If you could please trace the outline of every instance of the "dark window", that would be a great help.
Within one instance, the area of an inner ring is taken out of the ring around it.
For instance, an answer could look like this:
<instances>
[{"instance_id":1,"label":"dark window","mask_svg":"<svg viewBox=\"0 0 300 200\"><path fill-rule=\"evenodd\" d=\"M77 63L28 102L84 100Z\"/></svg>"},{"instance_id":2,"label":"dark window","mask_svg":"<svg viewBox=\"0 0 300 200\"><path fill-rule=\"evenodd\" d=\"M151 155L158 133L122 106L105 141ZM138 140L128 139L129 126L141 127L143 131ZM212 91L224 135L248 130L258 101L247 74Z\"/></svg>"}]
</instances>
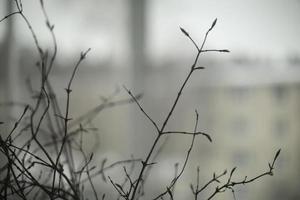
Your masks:
<instances>
[{"instance_id":1,"label":"dark window","mask_svg":"<svg viewBox=\"0 0 300 200\"><path fill-rule=\"evenodd\" d=\"M249 192L247 188L248 187L239 186L234 189L235 193L235 199L241 199L245 200L249 199Z\"/></svg>"},{"instance_id":2,"label":"dark window","mask_svg":"<svg viewBox=\"0 0 300 200\"><path fill-rule=\"evenodd\" d=\"M233 134L238 135L243 135L248 132L249 132L249 121L247 120L248 119L242 116L240 116L238 117L234 119L233 119L231 127L231 132L232 130Z\"/></svg>"},{"instance_id":3,"label":"dark window","mask_svg":"<svg viewBox=\"0 0 300 200\"><path fill-rule=\"evenodd\" d=\"M244 167L248 166L251 162L249 153L247 151L243 150L239 150L235 152L232 155L232 161L235 166Z\"/></svg>"},{"instance_id":4,"label":"dark window","mask_svg":"<svg viewBox=\"0 0 300 200\"><path fill-rule=\"evenodd\" d=\"M289 124L287 119L283 118L279 118L275 120L274 120L273 124L272 131L275 137L279 137L280 138L284 137L284 135L287 135L289 131Z\"/></svg>"},{"instance_id":5,"label":"dark window","mask_svg":"<svg viewBox=\"0 0 300 200\"><path fill-rule=\"evenodd\" d=\"M277 85L275 86L274 86L272 90L274 101L278 103L284 103L288 97L288 88L283 85Z\"/></svg>"},{"instance_id":6,"label":"dark window","mask_svg":"<svg viewBox=\"0 0 300 200\"><path fill-rule=\"evenodd\" d=\"M246 100L250 98L250 88L246 87L242 87L243 86L239 87L234 87L229 90L229 93L231 97L234 102L241 102Z\"/></svg>"}]
</instances>

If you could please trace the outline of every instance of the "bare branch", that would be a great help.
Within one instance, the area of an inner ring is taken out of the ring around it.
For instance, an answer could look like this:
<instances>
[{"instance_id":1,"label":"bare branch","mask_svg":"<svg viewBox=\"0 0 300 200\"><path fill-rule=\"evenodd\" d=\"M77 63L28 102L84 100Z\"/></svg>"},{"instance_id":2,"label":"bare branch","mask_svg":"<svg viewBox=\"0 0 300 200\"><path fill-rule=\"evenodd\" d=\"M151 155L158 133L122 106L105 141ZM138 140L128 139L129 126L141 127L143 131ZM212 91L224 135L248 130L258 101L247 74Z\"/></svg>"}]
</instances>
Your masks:
<instances>
[{"instance_id":1,"label":"bare branch","mask_svg":"<svg viewBox=\"0 0 300 200\"><path fill-rule=\"evenodd\" d=\"M150 121L156 129L158 132L159 134L159 129L156 123L145 111L140 104L136 98L132 93L130 90L128 90L124 85L123 87L132 98L138 106L142 112Z\"/></svg>"}]
</instances>

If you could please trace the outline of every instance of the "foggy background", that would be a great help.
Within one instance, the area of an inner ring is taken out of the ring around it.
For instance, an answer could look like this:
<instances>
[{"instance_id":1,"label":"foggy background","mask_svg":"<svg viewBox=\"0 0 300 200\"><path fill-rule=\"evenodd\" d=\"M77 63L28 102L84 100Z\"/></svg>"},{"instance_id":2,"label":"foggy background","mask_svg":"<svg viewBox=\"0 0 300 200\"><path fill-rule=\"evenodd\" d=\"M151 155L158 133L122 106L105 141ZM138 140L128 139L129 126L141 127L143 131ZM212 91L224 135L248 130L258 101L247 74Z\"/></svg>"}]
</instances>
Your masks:
<instances>
[{"instance_id":1,"label":"foggy background","mask_svg":"<svg viewBox=\"0 0 300 200\"><path fill-rule=\"evenodd\" d=\"M242 179L245 175L252 177L267 169L277 149L282 148L282 153L275 167L275 176L263 178L257 182L236 189L237 199L299 199L300 163L299 159L300 127L300 39L300 0L249 0L245 1L231 0L222 1L212 0L207 1L191 0L184 1L174 0L84 0L67 0L63 1L53 0L44 2L50 19L55 26L54 31L57 37L58 53L51 79L63 107L66 99L64 90L76 61L81 51L91 48L90 52L75 77L71 102L71 116L75 118L84 112L100 104L102 96L110 96L117 88L121 88L115 99L122 99L130 97L122 87L124 85L136 94L143 93L144 97L140 101L146 112L160 125L165 118L192 63L197 52L189 40L180 32L179 27L183 27L200 44L205 33L215 18L219 18L217 24L209 36L206 45L206 49L230 49L230 54L212 53L202 54L198 65L205 66L205 70L194 73L171 119L167 129L172 130L193 131L195 118L193 110L198 109L200 117L198 130L209 133L213 139L212 145L204 137L198 137L185 175L176 187L175 199L184 199L191 195L189 184L195 183L196 169L200 165L201 180L204 184L213 174L238 165L237 180ZM135 104L115 107L104 111L93 121L93 126L98 128L97 135L87 136L85 148L87 152L93 152L97 155L95 163L106 157L112 162L130 157L143 158L148 151L155 136L155 131L149 122ZM30 32L19 16L15 16L9 21L5 21L0 24L0 102L15 101L30 102L31 97L25 86L26 79L30 78L35 85L39 79L39 73L35 66L38 56ZM168 141L160 156L147 185L150 192L159 193L171 179L174 173L174 163L183 163L191 137L173 135ZM42 47L52 51L51 36L47 30L39 2L32 0L23 1L24 13L32 24ZM1 106L0 121L10 121L18 116L18 110ZM0 19L10 12L5 0L0 0ZM109 183L104 184L99 177L99 191L110 189L114 190ZM220 195L215 199L232 199L230 192Z\"/></svg>"}]
</instances>

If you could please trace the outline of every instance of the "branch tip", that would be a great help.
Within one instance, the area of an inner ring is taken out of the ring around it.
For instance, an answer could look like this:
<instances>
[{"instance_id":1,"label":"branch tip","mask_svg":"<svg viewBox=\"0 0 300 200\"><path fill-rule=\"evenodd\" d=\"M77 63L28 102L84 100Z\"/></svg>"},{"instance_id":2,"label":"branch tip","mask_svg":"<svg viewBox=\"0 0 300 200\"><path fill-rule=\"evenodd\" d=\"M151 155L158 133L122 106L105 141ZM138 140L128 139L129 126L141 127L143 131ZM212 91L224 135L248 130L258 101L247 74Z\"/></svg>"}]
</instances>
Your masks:
<instances>
[{"instance_id":1,"label":"branch tip","mask_svg":"<svg viewBox=\"0 0 300 200\"><path fill-rule=\"evenodd\" d=\"M217 22L217 17L213 22L209 30L210 31L213 29Z\"/></svg>"},{"instance_id":2,"label":"branch tip","mask_svg":"<svg viewBox=\"0 0 300 200\"><path fill-rule=\"evenodd\" d=\"M181 32L188 37L189 37L189 33L184 29L181 27L180 28Z\"/></svg>"},{"instance_id":3,"label":"branch tip","mask_svg":"<svg viewBox=\"0 0 300 200\"><path fill-rule=\"evenodd\" d=\"M275 158L274 156L274 161L277 159L281 151L281 149L279 149L276 153Z\"/></svg>"},{"instance_id":4,"label":"branch tip","mask_svg":"<svg viewBox=\"0 0 300 200\"><path fill-rule=\"evenodd\" d=\"M222 49L222 50L219 51L221 52L230 53L230 50L226 49Z\"/></svg>"}]
</instances>

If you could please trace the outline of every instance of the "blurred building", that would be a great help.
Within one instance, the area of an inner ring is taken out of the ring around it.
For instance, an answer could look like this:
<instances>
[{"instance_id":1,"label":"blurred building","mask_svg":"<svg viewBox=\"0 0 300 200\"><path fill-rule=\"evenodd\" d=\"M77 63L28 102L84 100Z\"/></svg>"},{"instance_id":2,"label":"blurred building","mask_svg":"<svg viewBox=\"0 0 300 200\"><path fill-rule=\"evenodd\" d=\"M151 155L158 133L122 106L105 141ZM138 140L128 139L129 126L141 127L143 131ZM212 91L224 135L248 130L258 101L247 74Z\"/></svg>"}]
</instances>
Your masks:
<instances>
[{"instance_id":1,"label":"blurred building","mask_svg":"<svg viewBox=\"0 0 300 200\"><path fill-rule=\"evenodd\" d=\"M245 176L252 177L268 169L268 162L271 162L276 151L281 148L282 152L275 166L275 176L271 179L267 178L259 180L251 185L237 190L237 199L299 199L299 194L298 190L299 184L296 177L300 177L299 145L300 141L300 127L299 123L300 119L300 63L296 62L264 60L260 60L252 59L248 60L243 58L238 61L235 60L219 64L211 72L211 80L208 87L210 98L208 102L207 124L208 130L213 133L216 143L217 148L213 149L214 155L209 162L211 166L217 166L218 169L222 168L227 169L237 166L237 180L241 180Z\"/></svg>"},{"instance_id":2,"label":"blurred building","mask_svg":"<svg viewBox=\"0 0 300 200\"><path fill-rule=\"evenodd\" d=\"M211 177L214 172L218 174L226 169L230 171L233 167L237 167L233 180L240 181L246 176L250 179L268 170L268 163L272 162L278 148L282 150L280 156L275 165L274 176L270 178L267 176L247 185L238 187L235 190L237 199L262 199L266 200L293 199L298 199L300 195L298 191L299 184L297 179L300 175L299 147L300 139L300 103L300 63L295 59L280 60L260 58L249 58L241 56L236 58L226 59L219 59L205 58L201 60L206 69L193 75L178 105L170 122L169 128L173 130L192 130L194 119L193 111L197 108L200 117L198 130L209 133L213 139L213 144L208 143L205 138L200 138L195 146L189 170L178 188L178 195L183 198L191 194L187 185L195 181L196 166L200 166L201 183L205 184ZM181 82L185 76L188 68L185 63L192 59L177 60L173 58L154 69L145 78L147 90L150 94L143 101L145 109L156 119L160 119L167 112ZM190 138L186 137L175 136L166 146L161 159L161 172L157 169L156 173L162 173L158 178L162 183L171 175L172 167L175 162L181 162L184 157ZM215 199L232 199L231 190L226 195L221 194ZM214 186L204 193L203 197L213 191ZM142 122L143 130L147 130L147 122ZM149 130L140 134L153 134ZM147 142L140 137L141 145ZM139 122L135 125L141 126Z\"/></svg>"},{"instance_id":3,"label":"blurred building","mask_svg":"<svg viewBox=\"0 0 300 200\"><path fill-rule=\"evenodd\" d=\"M236 189L238 199L299 199L298 182L300 175L299 149L300 139L300 63L297 55L287 60L279 59L286 53L286 49L296 49L299 29L297 6L286 4L284 8L277 0L275 9L267 2L249 1L245 10L245 2L241 3L237 1L223 2L209 1L205 3L195 0L186 2L180 1L144 1L132 0L94 1L85 4L80 1L66 1L46 4L51 21L55 26L59 47L59 54L51 79L63 106L65 101L64 90L68 78L80 51L92 47L91 53L76 77L71 104L74 118L101 103L100 95L109 96L117 85L125 85L136 93L143 92L145 95L141 103L150 116L161 122L169 110L192 60L195 52L191 44L177 27L183 25L198 42L215 17L221 19L208 42L209 47L229 48L230 50L243 49L246 55L276 56L272 59L238 57L235 53L227 60L221 55L207 57L199 63L207 68L194 75L176 109L168 127L173 130L192 130L194 123L194 108L198 109L200 116L199 129L208 132L215 141L210 145L205 139L198 141L187 175L183 180L184 192L178 187L178 195L190 195L189 184L194 181L196 165L200 165L203 184L213 174L237 166L236 178L252 177L268 169L268 162L271 162L276 151L281 147L282 153L275 167L275 176L271 178L264 178L253 184ZM101 156L113 155L115 160L129 157L132 152L138 157L143 156L148 149L154 136L153 128L134 104L105 112L95 119L95 124L99 130L99 145L94 137L87 138L87 150L91 150L94 143L98 145L96 149ZM27 76L38 81L38 72L34 66L37 59L31 35L22 21L18 20L15 44L19 47L14 62L21 72L22 76L19 81L15 74L10 80L6 80L8 72L1 71L0 95L6 94L8 81L15 85L17 79L27 99L31 97L24 88ZM167 168L159 164L158 182L165 183L174 173L169 171L175 162L181 162L190 138L175 137L162 153L162 163L167 163ZM45 48L51 49L51 41L40 12L33 12L41 9L36 2L24 2L24 8ZM5 46L13 44L3 37L1 45ZM2 35L10 30L1 25ZM118 98L129 97L123 90ZM1 47L1 57L8 53ZM5 65L1 63L0 69L4 70ZM220 199L228 198L221 193ZM257 17L251 10L257 11ZM267 42L262 46L261 41ZM290 27L294 24L295 30ZM229 194L228 199L233 199Z\"/></svg>"}]
</instances>

